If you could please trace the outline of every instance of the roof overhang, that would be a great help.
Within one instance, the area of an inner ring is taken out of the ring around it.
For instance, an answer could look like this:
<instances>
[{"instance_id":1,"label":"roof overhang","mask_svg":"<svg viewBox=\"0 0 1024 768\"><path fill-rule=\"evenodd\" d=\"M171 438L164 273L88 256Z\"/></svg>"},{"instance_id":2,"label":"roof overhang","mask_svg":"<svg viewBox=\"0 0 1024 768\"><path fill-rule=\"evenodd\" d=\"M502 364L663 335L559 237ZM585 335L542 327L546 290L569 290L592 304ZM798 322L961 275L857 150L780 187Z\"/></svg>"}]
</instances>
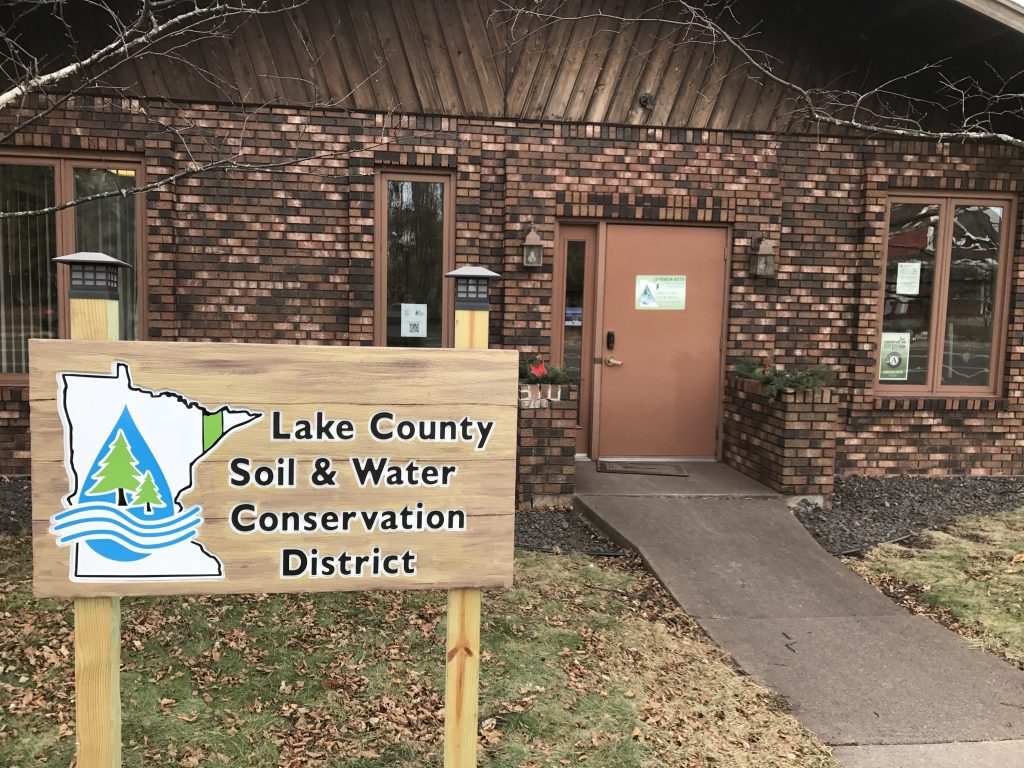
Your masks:
<instances>
[{"instance_id":1,"label":"roof overhang","mask_svg":"<svg viewBox=\"0 0 1024 768\"><path fill-rule=\"evenodd\" d=\"M1024 33L1024 7L1013 0L955 0L960 4L999 22L1020 33Z\"/></svg>"}]
</instances>

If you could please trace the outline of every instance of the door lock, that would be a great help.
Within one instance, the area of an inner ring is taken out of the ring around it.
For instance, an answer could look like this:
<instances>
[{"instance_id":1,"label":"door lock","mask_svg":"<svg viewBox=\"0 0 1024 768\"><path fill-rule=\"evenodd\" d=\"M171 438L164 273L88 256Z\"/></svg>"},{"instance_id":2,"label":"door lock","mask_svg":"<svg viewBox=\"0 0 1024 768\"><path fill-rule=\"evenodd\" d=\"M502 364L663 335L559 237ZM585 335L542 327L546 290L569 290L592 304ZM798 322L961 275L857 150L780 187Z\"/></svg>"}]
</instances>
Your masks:
<instances>
[{"instance_id":1,"label":"door lock","mask_svg":"<svg viewBox=\"0 0 1024 768\"><path fill-rule=\"evenodd\" d=\"M608 351L614 350L615 344L615 331L608 331L606 334L606 347Z\"/></svg>"},{"instance_id":2,"label":"door lock","mask_svg":"<svg viewBox=\"0 0 1024 768\"><path fill-rule=\"evenodd\" d=\"M609 356L604 359L604 364L609 367L615 367L622 366L623 362L612 357Z\"/></svg>"}]
</instances>

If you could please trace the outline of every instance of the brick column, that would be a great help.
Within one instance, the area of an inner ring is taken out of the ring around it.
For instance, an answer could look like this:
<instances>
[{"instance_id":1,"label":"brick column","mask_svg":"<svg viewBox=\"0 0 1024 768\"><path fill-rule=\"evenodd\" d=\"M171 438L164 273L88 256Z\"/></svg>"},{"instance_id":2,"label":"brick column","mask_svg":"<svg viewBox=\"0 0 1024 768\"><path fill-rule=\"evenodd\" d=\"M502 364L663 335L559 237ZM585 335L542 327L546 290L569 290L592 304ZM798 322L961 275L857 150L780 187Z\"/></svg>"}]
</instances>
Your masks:
<instances>
[{"instance_id":1,"label":"brick column","mask_svg":"<svg viewBox=\"0 0 1024 768\"><path fill-rule=\"evenodd\" d=\"M579 390L577 385L524 385L520 386L518 445L517 506L521 509L570 505L573 501L575 474L576 432Z\"/></svg>"}]
</instances>

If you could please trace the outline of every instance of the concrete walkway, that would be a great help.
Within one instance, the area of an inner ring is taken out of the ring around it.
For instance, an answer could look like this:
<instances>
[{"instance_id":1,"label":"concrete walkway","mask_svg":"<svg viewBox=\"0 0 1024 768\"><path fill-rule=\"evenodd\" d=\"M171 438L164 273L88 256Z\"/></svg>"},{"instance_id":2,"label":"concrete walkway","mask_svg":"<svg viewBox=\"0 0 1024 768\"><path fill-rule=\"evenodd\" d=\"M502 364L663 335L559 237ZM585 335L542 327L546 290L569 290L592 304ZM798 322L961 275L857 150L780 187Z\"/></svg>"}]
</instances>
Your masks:
<instances>
[{"instance_id":1,"label":"concrete walkway","mask_svg":"<svg viewBox=\"0 0 1024 768\"><path fill-rule=\"evenodd\" d=\"M912 615L882 595L817 545L786 507L781 497L721 464L690 464L688 478L599 473L592 462L577 463L577 501L586 513L613 538L636 549L682 607L750 674L786 697L800 722L833 747L838 761L851 768L1024 768L1024 673L973 647L929 619Z\"/></svg>"}]
</instances>

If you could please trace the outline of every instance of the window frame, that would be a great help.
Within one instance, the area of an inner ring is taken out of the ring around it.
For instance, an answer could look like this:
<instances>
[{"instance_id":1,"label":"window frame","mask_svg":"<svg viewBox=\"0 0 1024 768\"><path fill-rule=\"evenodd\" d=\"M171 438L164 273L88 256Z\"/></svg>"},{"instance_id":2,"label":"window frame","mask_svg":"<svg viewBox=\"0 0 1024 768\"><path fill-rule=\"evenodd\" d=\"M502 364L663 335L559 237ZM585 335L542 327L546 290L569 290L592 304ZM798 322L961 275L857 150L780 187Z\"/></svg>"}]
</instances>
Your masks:
<instances>
[{"instance_id":1,"label":"window frame","mask_svg":"<svg viewBox=\"0 0 1024 768\"><path fill-rule=\"evenodd\" d=\"M590 455L593 436L593 401L594 385L600 369L594 360L598 353L596 335L598 308L597 304L599 244L599 229L596 223L584 221L568 220L557 223L556 244L552 270L550 361L553 366L564 366L565 338L565 296L568 268L568 248L570 243L579 242L584 244L585 273L583 290L585 303L582 329L580 371L575 448L577 454Z\"/></svg>"},{"instance_id":2,"label":"window frame","mask_svg":"<svg viewBox=\"0 0 1024 768\"><path fill-rule=\"evenodd\" d=\"M1006 356L1007 328L1011 279L1014 259L1013 239L1016 228L1016 200L1009 196L943 190L929 191L903 190L888 195L885 200L884 237L880 259L879 286L876 298L878 317L875 332L876 353L872 375L876 394L882 397L998 397L1001 391ZM928 381L922 385L903 385L883 382L879 378L888 261L891 211L894 204L921 204L939 206L939 227L935 260L935 281L929 326L929 362ZM1003 208L998 257L998 271L993 304L993 332L988 383L983 386L946 385L941 383L942 353L946 333L944 320L947 308L955 208L959 205L984 205Z\"/></svg>"},{"instance_id":3,"label":"window frame","mask_svg":"<svg viewBox=\"0 0 1024 768\"><path fill-rule=\"evenodd\" d=\"M136 155L122 155L115 153L69 152L20 154L0 151L0 165L17 165L46 166L53 168L55 201L59 205L74 198L74 169L79 168L112 168L133 170L136 174L135 186L142 186L146 183L145 166L143 159ZM145 339L148 332L147 301L146 293L147 269L146 217L145 192L132 195L136 209L136 263L134 268L136 284L136 339ZM54 212L55 220L56 255L61 256L76 252L75 218L77 205ZM69 266L65 264L57 264L58 304L58 339L68 339L70 334ZM27 386L29 373L0 373L0 386Z\"/></svg>"},{"instance_id":4,"label":"window frame","mask_svg":"<svg viewBox=\"0 0 1024 768\"><path fill-rule=\"evenodd\" d=\"M593 226L571 222L560 223L556 240L557 245L552 271L552 316L550 345L551 353L551 365L564 366L564 328L565 294L568 268L567 261L567 250L570 242L583 242L585 248L586 270L584 290L585 300L591 304L590 317L584 319L583 334L584 353L588 345L593 349L593 322L586 322L593 319L593 294L596 281L594 273L596 269L596 249L597 237ZM581 359L581 369L586 365L592 364L592 360Z\"/></svg>"},{"instance_id":5,"label":"window frame","mask_svg":"<svg viewBox=\"0 0 1024 768\"><path fill-rule=\"evenodd\" d=\"M389 181L430 182L443 184L442 303L442 321L441 343L442 349L454 347L454 281L443 276L455 268L455 178L453 173L439 172L435 169L399 168L383 168L376 171L374 183L374 262L373 345L380 347L387 347L387 244L387 185Z\"/></svg>"}]
</instances>

